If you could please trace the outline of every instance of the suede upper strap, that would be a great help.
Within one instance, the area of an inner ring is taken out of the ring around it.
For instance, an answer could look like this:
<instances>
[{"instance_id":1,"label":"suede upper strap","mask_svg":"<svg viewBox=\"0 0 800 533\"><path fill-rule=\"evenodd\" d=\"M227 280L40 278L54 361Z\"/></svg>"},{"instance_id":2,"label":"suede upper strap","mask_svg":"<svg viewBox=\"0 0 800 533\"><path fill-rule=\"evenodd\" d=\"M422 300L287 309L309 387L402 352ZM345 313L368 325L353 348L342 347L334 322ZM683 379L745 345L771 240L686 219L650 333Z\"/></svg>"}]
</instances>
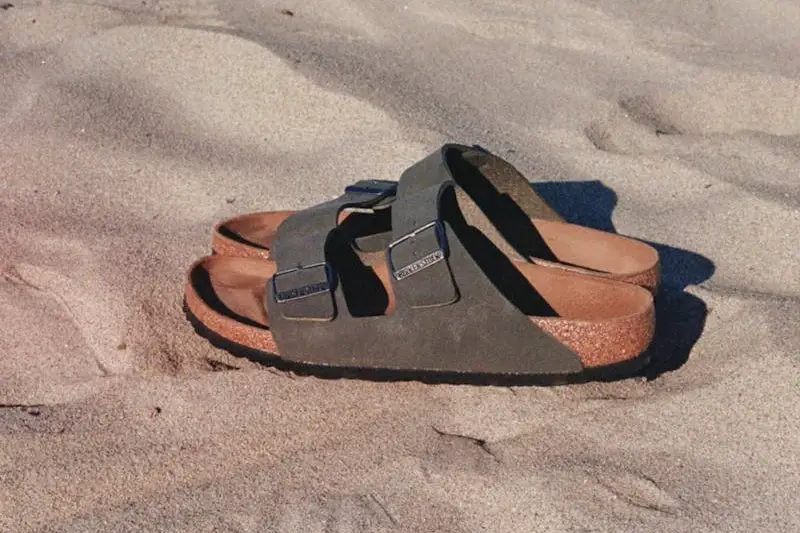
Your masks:
<instances>
[{"instance_id":1,"label":"suede upper strap","mask_svg":"<svg viewBox=\"0 0 800 533\"><path fill-rule=\"evenodd\" d=\"M428 187L406 195L397 197L392 209L392 229L394 241L387 248L387 263L390 269L392 285L399 305L407 305L413 308L433 307L451 304L458 299L458 291L453 281L448 260L449 253L446 232L440 214L440 199L443 192L453 186L452 181L446 181L441 184Z\"/></svg>"},{"instance_id":2,"label":"suede upper strap","mask_svg":"<svg viewBox=\"0 0 800 533\"><path fill-rule=\"evenodd\" d=\"M336 229L339 214L343 209L352 208L369 211L388 207L393 200L396 188L396 183L376 180L364 180L348 187L342 195L332 200L294 213L279 226L272 244L272 255L277 261L277 272L272 279L274 297L281 306L282 314L289 319L316 320L332 320L335 315L335 306L331 290L336 277L326 259L325 250L332 231Z\"/></svg>"},{"instance_id":3,"label":"suede upper strap","mask_svg":"<svg viewBox=\"0 0 800 533\"><path fill-rule=\"evenodd\" d=\"M477 202L487 205L491 209L494 205L500 208L511 202L529 218L537 218L558 221L564 221L533 189L528 181L515 167L505 160L479 147L456 144L445 144L404 171L400 179L397 192L398 197L407 195L436 184L451 180L466 191Z\"/></svg>"}]
</instances>

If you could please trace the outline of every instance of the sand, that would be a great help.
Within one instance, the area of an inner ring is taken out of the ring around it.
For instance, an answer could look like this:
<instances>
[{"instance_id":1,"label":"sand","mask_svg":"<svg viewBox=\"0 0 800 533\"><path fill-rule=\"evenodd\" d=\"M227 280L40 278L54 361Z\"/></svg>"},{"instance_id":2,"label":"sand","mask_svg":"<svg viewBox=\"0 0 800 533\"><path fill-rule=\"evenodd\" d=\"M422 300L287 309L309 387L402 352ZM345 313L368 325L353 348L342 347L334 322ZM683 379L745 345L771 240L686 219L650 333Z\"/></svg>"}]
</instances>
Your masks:
<instances>
[{"instance_id":1,"label":"sand","mask_svg":"<svg viewBox=\"0 0 800 533\"><path fill-rule=\"evenodd\" d=\"M787 0L617 2L576 0L524 2L339 0L299 2L185 0L13 1L0 9L0 511L2 532L261 532L266 531L613 532L800 531L800 312L800 7ZM644 375L611 383L515 388L328 380L284 374L231 356L195 335L180 311L185 268L208 250L209 230L222 217L255 210L296 208L334 197L353 179L391 178L444 141L477 143L513 162L568 220L644 239L658 247L665 270L652 363Z\"/></svg>"}]
</instances>

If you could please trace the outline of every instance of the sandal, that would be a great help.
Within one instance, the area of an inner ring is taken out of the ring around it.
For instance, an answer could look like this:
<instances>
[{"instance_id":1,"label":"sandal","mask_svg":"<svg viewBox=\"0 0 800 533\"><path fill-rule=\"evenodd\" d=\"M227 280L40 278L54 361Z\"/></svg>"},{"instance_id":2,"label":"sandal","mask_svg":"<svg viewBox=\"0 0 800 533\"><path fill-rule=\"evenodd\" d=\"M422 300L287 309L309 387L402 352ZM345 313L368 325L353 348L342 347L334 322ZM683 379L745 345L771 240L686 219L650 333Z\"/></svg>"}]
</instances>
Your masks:
<instances>
[{"instance_id":1,"label":"sandal","mask_svg":"<svg viewBox=\"0 0 800 533\"><path fill-rule=\"evenodd\" d=\"M344 194L330 203L338 204L361 200L367 195L374 195L375 203L369 208L353 208L339 211L338 223L348 220L356 249L366 254L382 253L391 240L391 206L397 198L429 186L451 180L455 182L457 200L468 222L479 228L512 259L604 277L642 286L655 293L660 281L660 265L657 251L645 243L625 236L567 223L531 188L527 180L508 162L483 150L455 144L447 144L405 171L398 182L365 179L347 187ZM272 242L280 226L294 211L273 211L244 214L218 223L213 230L211 246L214 253L234 256L270 258Z\"/></svg>"},{"instance_id":2,"label":"sandal","mask_svg":"<svg viewBox=\"0 0 800 533\"><path fill-rule=\"evenodd\" d=\"M351 375L373 379L417 379L425 381L558 383L627 375L647 361L643 354L652 340L655 320L652 293L635 285L509 259L480 229L469 224L456 198L457 186L450 180L395 197L391 213L391 240L382 258L366 265L354 247L352 234L337 219L343 208L370 209L375 197L364 193L362 200L301 210L283 219L272 240L272 260L215 254L196 261L188 271L184 307L197 332L233 354L276 366L323 376L341 377ZM328 227L322 229L320 212L328 212Z\"/></svg>"}]
</instances>

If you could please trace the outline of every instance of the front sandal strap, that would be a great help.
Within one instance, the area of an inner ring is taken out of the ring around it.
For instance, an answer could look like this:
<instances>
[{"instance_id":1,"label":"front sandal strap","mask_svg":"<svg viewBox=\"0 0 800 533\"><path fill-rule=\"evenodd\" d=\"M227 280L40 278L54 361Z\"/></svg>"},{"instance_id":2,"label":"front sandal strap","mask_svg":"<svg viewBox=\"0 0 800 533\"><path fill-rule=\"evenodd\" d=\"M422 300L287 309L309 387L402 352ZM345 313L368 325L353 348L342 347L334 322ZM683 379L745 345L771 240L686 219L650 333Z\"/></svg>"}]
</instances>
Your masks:
<instances>
[{"instance_id":1,"label":"front sandal strap","mask_svg":"<svg viewBox=\"0 0 800 533\"><path fill-rule=\"evenodd\" d=\"M331 321L336 315L336 305L333 292L337 278L332 266L327 260L325 250L331 236L338 227L338 218L341 211L350 207L368 211L389 207L394 198L397 184L376 180L364 180L348 187L342 195L334 199L292 214L278 227L271 249L271 255L277 263L277 271L270 281L273 297L283 317L289 320Z\"/></svg>"},{"instance_id":2,"label":"front sandal strap","mask_svg":"<svg viewBox=\"0 0 800 533\"><path fill-rule=\"evenodd\" d=\"M446 231L441 218L440 211L441 197L444 191L454 186L451 180L438 184L404 196L398 196L392 208L392 227L394 241L390 244L386 252L388 266L390 270L392 286L399 305L406 305L412 308L434 307L452 304L458 299L458 290L454 281L448 260L449 254Z\"/></svg>"}]
</instances>

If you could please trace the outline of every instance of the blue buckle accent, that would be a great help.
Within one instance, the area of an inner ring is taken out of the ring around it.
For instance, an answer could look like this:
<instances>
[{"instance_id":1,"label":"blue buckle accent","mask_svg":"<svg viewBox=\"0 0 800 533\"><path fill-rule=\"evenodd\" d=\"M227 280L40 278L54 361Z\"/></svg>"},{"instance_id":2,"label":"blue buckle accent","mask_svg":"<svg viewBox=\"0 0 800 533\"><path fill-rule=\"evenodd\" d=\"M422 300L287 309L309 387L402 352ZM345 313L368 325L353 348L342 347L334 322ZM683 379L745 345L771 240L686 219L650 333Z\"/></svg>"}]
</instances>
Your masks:
<instances>
[{"instance_id":1,"label":"blue buckle accent","mask_svg":"<svg viewBox=\"0 0 800 533\"><path fill-rule=\"evenodd\" d=\"M350 185L345 188L345 193L368 194L372 194L378 196L383 196L397 193L396 192L398 183L394 181L384 180L360 180L354 184Z\"/></svg>"}]
</instances>

